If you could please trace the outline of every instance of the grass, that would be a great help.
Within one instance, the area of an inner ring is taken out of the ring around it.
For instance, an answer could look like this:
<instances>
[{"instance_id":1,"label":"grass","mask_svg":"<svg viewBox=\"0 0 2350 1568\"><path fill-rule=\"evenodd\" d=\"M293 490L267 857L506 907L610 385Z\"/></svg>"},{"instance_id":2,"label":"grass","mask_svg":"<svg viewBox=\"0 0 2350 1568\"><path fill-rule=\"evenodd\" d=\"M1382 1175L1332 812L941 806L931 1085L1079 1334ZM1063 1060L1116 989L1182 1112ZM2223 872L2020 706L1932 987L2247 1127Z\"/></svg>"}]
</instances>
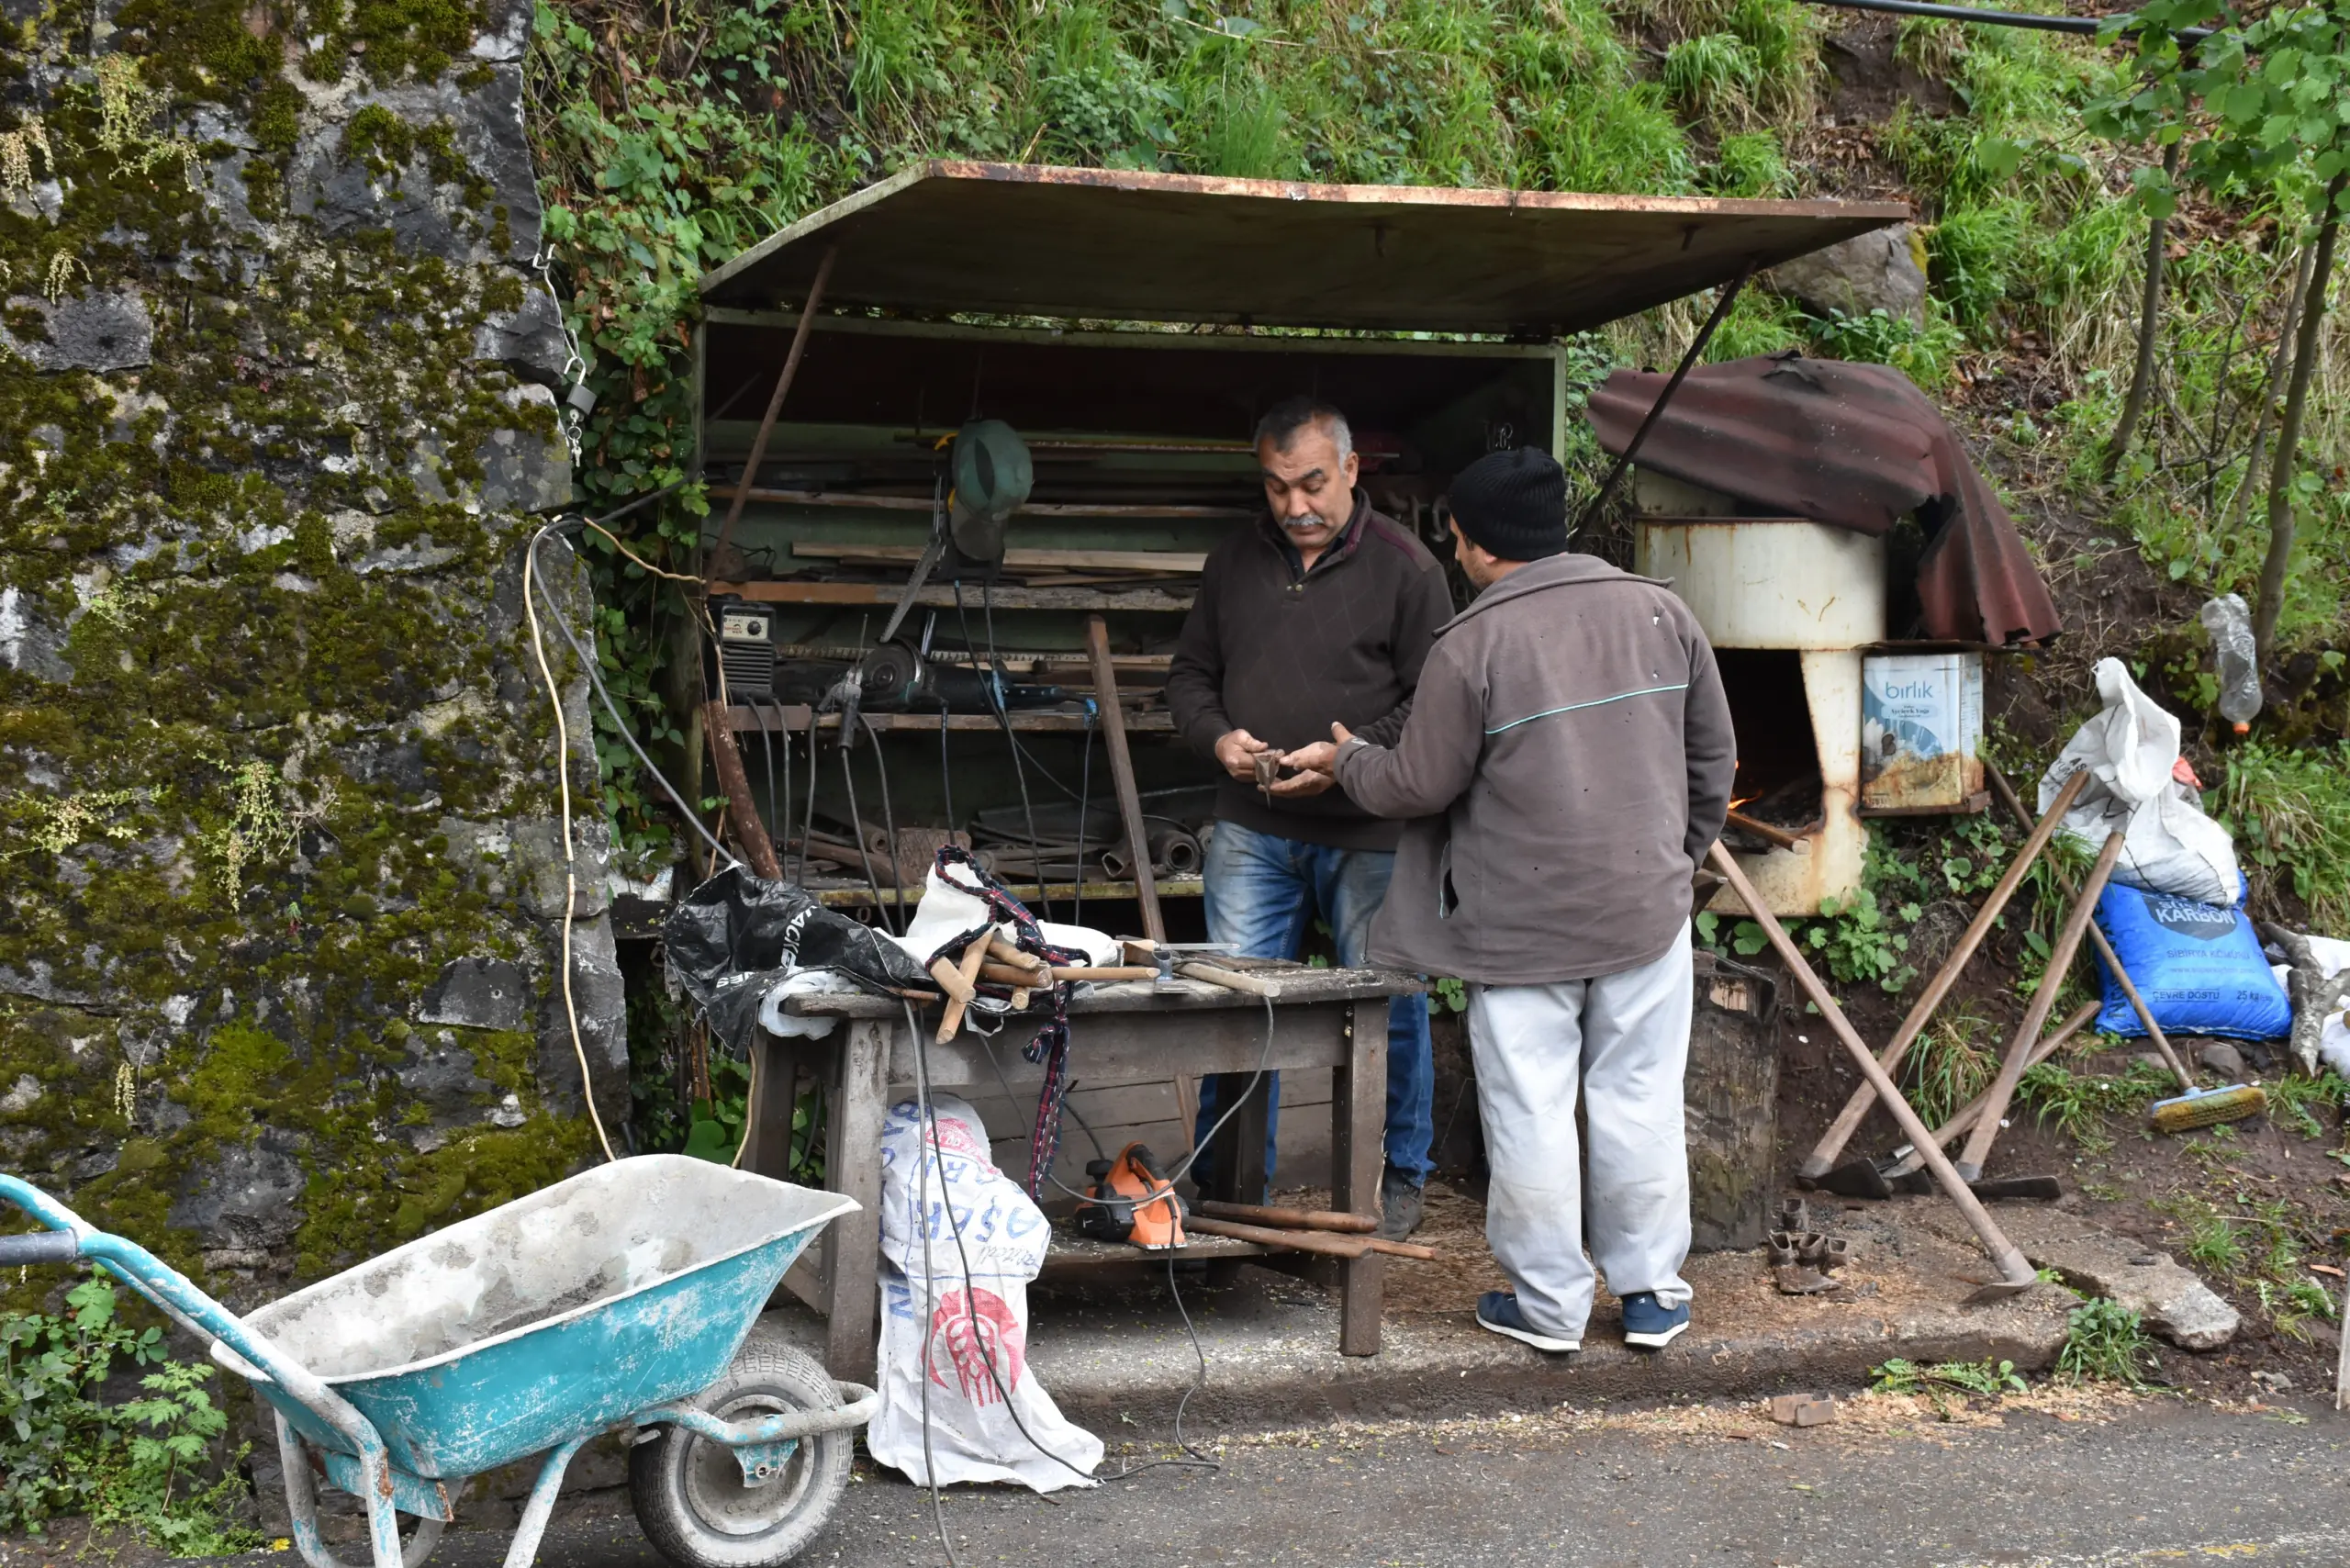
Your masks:
<instances>
[{"instance_id":1,"label":"grass","mask_svg":"<svg viewBox=\"0 0 2350 1568\"><path fill-rule=\"evenodd\" d=\"M2296 749L2257 741L2232 748L2227 755L2226 773L2216 792L2216 813L2236 836L2239 858L2264 905L2280 890L2289 889L2307 908L2311 929L2329 931L2350 925L2350 744Z\"/></svg>"},{"instance_id":2,"label":"grass","mask_svg":"<svg viewBox=\"0 0 2350 1568\"><path fill-rule=\"evenodd\" d=\"M2019 1083L2019 1095L2044 1125L2052 1126L2088 1152L2097 1154L2111 1148L2114 1140L2106 1126L2109 1118L2118 1113L2140 1119L2154 1101L2176 1091L2176 1083L2165 1070L2133 1059L2121 1074L2077 1073L2058 1058L2027 1070Z\"/></svg>"},{"instance_id":3,"label":"grass","mask_svg":"<svg viewBox=\"0 0 2350 1568\"><path fill-rule=\"evenodd\" d=\"M2300 1073L2289 1073L2265 1086L2268 1093L2268 1112L2271 1121L2287 1126L2311 1139L2327 1137L2328 1129L2317 1119L2316 1109L2330 1109L2338 1114L2350 1102L2350 1083L2329 1069L2314 1079Z\"/></svg>"},{"instance_id":4,"label":"grass","mask_svg":"<svg viewBox=\"0 0 2350 1568\"><path fill-rule=\"evenodd\" d=\"M1914 1043L1908 1069L1908 1093L1913 1109L1930 1126L1939 1126L1990 1083L1999 1060L1995 1049L1978 1043L1997 1039L1992 1023L1964 1004L1949 1003Z\"/></svg>"},{"instance_id":5,"label":"grass","mask_svg":"<svg viewBox=\"0 0 2350 1568\"><path fill-rule=\"evenodd\" d=\"M2010 1361L1921 1364L1901 1358L1894 1358L1871 1370L1871 1387L1874 1392L1925 1396L1942 1418L1948 1419L1954 1406L1953 1394L1998 1399L2007 1394L2027 1392L2028 1385Z\"/></svg>"},{"instance_id":6,"label":"grass","mask_svg":"<svg viewBox=\"0 0 2350 1568\"><path fill-rule=\"evenodd\" d=\"M2154 1348L2138 1314L2105 1298L2095 1296L2068 1314L2066 1339L2058 1355L2057 1375L2072 1382L2103 1381L2120 1383L2140 1392L2155 1385Z\"/></svg>"}]
</instances>

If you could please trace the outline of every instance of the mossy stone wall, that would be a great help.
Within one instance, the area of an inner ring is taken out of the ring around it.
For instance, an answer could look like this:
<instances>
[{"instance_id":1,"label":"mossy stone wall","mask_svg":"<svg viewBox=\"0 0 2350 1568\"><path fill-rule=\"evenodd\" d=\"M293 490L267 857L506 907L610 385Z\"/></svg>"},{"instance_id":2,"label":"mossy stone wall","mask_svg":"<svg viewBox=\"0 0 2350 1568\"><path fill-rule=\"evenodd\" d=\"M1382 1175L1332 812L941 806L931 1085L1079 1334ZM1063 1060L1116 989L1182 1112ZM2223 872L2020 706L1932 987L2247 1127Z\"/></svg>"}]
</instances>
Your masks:
<instances>
[{"instance_id":1,"label":"mossy stone wall","mask_svg":"<svg viewBox=\"0 0 2350 1568\"><path fill-rule=\"evenodd\" d=\"M521 118L527 0L103 0L94 9L4 0L0 40L0 1163L161 1253L233 1302L252 1302L564 1175L594 1153L554 968L565 887L553 718L520 615L523 545L572 487L556 409L567 356L553 302L532 266L540 217ZM578 822L574 990L599 1105L615 1127L627 1101L620 984L604 904L604 829ZM575 799L596 817L585 695L550 629L546 645L566 695ZM585 625L584 583L566 546L550 539L539 555L575 625Z\"/></svg>"}]
</instances>

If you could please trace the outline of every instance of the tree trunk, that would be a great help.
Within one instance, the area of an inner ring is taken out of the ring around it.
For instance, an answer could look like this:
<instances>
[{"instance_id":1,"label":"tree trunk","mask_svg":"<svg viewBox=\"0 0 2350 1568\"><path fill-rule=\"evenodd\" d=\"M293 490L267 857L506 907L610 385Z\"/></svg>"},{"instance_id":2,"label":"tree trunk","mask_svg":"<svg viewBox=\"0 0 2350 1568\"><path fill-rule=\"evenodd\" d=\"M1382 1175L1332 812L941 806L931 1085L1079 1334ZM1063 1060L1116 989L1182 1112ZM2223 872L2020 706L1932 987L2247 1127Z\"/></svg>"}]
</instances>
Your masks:
<instances>
[{"instance_id":1,"label":"tree trunk","mask_svg":"<svg viewBox=\"0 0 2350 1568\"><path fill-rule=\"evenodd\" d=\"M2295 351L2295 361L2269 476L2268 494L2269 538L2253 622L2258 654L2265 664L2270 654L2295 533L2291 493L2299 442L2318 355L2340 219L2338 201L2350 180L2350 169L2334 175L2326 189L2323 216L2313 250L2311 273Z\"/></svg>"},{"instance_id":2,"label":"tree trunk","mask_svg":"<svg viewBox=\"0 0 2350 1568\"><path fill-rule=\"evenodd\" d=\"M2160 324L2160 310L2165 255L2166 220L2161 217L2150 218L2143 288L2133 375L2120 420L2107 448L2102 477L2110 481L2129 450L2149 398ZM2179 160L2181 144L2175 141L2165 150L2164 167L2166 178L2175 176Z\"/></svg>"},{"instance_id":3,"label":"tree trunk","mask_svg":"<svg viewBox=\"0 0 2350 1568\"><path fill-rule=\"evenodd\" d=\"M2256 490L2261 459L2270 420L2284 392L2300 310L2306 295L2313 257L2313 250L2307 245L2301 249L2279 327L2276 347L2263 389L2248 446L2246 470L2234 494L2220 534L2225 538L2240 529L2247 515L2250 498Z\"/></svg>"}]
</instances>

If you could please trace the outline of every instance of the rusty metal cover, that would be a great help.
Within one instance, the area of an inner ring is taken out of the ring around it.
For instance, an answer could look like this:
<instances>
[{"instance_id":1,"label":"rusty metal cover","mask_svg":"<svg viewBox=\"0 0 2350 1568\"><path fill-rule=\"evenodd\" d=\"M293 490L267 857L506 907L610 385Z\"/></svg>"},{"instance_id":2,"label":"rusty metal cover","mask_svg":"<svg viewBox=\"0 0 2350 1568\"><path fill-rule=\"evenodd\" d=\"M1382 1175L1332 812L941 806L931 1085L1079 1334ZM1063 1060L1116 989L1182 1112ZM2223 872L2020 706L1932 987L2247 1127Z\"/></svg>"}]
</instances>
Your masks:
<instances>
[{"instance_id":1,"label":"rusty metal cover","mask_svg":"<svg viewBox=\"0 0 2350 1568\"><path fill-rule=\"evenodd\" d=\"M935 160L916 165L792 224L701 278L709 304L755 308L794 307L806 294L825 248L839 247L827 302L916 313L972 312L1092 319L1545 335L1583 330L1728 281L1750 257L1764 267L1908 218L1903 203L1754 200L1317 184Z\"/></svg>"},{"instance_id":2,"label":"rusty metal cover","mask_svg":"<svg viewBox=\"0 0 2350 1568\"><path fill-rule=\"evenodd\" d=\"M2063 621L2012 519L1940 410L1906 375L1887 366L1808 359L1790 352L1695 368L1676 393L1637 455L1639 465L1735 497L1768 513L1800 517L1871 534L1884 534L1902 516L1918 511L1929 534L1917 571L1923 637L1998 646L2044 641L2061 633ZM1609 377L1590 399L1588 417L1606 450L1620 454L1666 384L1664 375L1621 370Z\"/></svg>"}]
</instances>

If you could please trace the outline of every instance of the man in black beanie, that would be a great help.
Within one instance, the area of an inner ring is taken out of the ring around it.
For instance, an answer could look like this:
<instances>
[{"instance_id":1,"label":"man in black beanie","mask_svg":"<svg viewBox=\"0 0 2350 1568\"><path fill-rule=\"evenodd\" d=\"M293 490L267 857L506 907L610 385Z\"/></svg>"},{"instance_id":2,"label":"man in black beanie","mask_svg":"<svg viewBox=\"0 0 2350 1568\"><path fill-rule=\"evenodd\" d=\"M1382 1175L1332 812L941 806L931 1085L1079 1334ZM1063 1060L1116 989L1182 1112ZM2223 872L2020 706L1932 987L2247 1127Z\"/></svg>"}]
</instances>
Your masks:
<instances>
[{"instance_id":1,"label":"man in black beanie","mask_svg":"<svg viewBox=\"0 0 2350 1568\"><path fill-rule=\"evenodd\" d=\"M1621 1304L1627 1343L1659 1349L1687 1327L1691 1289L1679 1273L1691 1237L1682 1095L1693 999L1689 919L1693 871L1725 823L1736 754L1729 713L1710 647L1689 610L1667 586L1567 550L1563 474L1548 454L1527 449L1488 455L1455 476L1450 488L1456 557L1481 597L1438 632L1405 723L1390 749L1334 724L1336 740L1289 755L1292 766L1326 769L1367 811L1408 821L1389 895L1370 935L1375 961L1469 981L1469 1026L1491 1176L1486 1235L1516 1292L1487 1292L1478 1305L1481 1325L1548 1351L1577 1351L1594 1302L1595 1261ZM1574 1114L1581 1097L1589 1128L1587 1191Z\"/></svg>"}]
</instances>

